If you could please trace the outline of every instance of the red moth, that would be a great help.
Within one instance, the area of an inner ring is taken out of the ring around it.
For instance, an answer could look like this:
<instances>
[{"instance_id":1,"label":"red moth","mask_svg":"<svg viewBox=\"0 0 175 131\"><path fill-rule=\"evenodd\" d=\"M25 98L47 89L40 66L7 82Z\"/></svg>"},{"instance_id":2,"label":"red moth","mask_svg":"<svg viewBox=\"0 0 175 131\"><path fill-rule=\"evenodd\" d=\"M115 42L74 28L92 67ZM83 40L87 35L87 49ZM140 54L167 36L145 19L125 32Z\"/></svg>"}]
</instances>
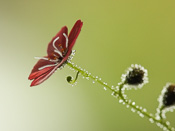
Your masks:
<instances>
[{"instance_id":1,"label":"red moth","mask_svg":"<svg viewBox=\"0 0 175 131\"><path fill-rule=\"evenodd\" d=\"M53 73L67 61L72 51L72 49L79 34L81 30L83 23L81 20L78 20L73 27L68 37L67 33L68 35L68 30L66 26L62 27L62 28L56 35L49 43L48 45L47 52L48 55L41 58L39 60L33 68L30 75L29 76L28 80L33 80L30 86L35 86L40 84L50 77Z\"/></svg>"}]
</instances>

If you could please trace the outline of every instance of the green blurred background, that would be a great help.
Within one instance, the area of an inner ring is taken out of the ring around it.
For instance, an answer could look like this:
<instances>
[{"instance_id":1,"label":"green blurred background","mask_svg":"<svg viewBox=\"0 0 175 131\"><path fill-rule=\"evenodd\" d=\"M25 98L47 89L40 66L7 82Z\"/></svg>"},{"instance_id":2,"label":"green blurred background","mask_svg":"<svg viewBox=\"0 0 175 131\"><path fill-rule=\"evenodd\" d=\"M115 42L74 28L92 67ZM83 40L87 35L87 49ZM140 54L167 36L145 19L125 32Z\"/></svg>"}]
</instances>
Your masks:
<instances>
[{"instance_id":1,"label":"green blurred background","mask_svg":"<svg viewBox=\"0 0 175 131\"><path fill-rule=\"evenodd\" d=\"M150 83L140 90L136 90L127 91L128 96L139 105L146 107L149 112L155 113L158 105L157 99L164 85L168 82L175 82L174 76L175 72L174 68L175 66L174 50L175 46L175 0L85 0L50 0L48 1L34 0L27 1L23 0L8 0L4 1L0 0L0 54L1 63L0 96L0 131L149 131L161 131L155 124L151 124L147 118L142 118L128 109L111 96L110 90L105 91L102 86L98 85L97 83L93 84L91 80L88 81L80 77L76 86L72 87L65 80L66 76L70 75L75 76L75 73L65 66L65 68L56 72L46 81L41 85L31 88L29 86L31 82L27 79L36 61L33 56L42 56L46 55L47 44L55 34L59 31L62 26L67 25L70 31L76 20L81 19L84 23L82 30L74 47L76 54L72 61L93 74L97 75L110 85L116 85L120 80L121 74L133 63L137 63L142 65L148 70ZM167 113L167 119L175 126L175 113Z\"/></svg>"}]
</instances>

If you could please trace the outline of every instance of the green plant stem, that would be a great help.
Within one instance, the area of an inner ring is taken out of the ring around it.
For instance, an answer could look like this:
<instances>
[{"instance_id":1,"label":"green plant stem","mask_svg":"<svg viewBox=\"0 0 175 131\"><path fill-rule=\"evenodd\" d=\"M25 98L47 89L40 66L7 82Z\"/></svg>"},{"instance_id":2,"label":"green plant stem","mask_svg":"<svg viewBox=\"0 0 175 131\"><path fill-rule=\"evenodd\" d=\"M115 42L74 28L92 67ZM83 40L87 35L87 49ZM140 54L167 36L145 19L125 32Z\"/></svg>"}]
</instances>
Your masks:
<instances>
[{"instance_id":1,"label":"green plant stem","mask_svg":"<svg viewBox=\"0 0 175 131\"><path fill-rule=\"evenodd\" d=\"M90 78L94 81L95 81L104 87L105 87L110 90L114 93L114 96L118 96L117 98L121 100L127 105L128 105L136 111L143 114L145 116L154 121L154 123L158 124L158 123L160 124L168 130L170 131L174 131L173 127L170 127L172 126L166 124L167 121L163 121L163 119L158 120L160 119L158 119L150 113L149 113L145 110L140 109L139 106L136 105L134 101L134 105L133 102L131 100L126 98L122 92L122 88L124 87L125 83L121 83L117 86L119 86L119 90L114 89L101 80L96 78L96 77L92 75L89 73L88 73L79 67L76 66L70 62L68 62L67 65L69 66L80 73L82 76ZM160 117L162 118L162 116Z\"/></svg>"},{"instance_id":2,"label":"green plant stem","mask_svg":"<svg viewBox=\"0 0 175 131\"><path fill-rule=\"evenodd\" d=\"M161 120L163 120L163 118L162 113L164 112L162 112L164 108L164 106L161 106L159 110L160 110L160 111L159 115Z\"/></svg>"}]
</instances>

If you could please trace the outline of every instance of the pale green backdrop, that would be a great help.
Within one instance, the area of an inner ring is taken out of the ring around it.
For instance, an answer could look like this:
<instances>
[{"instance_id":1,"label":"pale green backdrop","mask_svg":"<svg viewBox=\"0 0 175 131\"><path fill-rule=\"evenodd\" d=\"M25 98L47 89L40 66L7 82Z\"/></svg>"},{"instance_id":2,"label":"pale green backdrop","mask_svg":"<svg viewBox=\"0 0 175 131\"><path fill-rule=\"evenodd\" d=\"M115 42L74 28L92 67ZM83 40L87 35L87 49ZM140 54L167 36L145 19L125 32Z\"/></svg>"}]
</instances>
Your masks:
<instances>
[{"instance_id":1,"label":"pale green backdrop","mask_svg":"<svg viewBox=\"0 0 175 131\"><path fill-rule=\"evenodd\" d=\"M76 20L81 19L84 23L82 30L74 47L76 53L73 62L95 75L99 76L110 85L116 85L120 81L120 77L127 67L134 63L142 64L148 70L150 83L140 90L126 91L131 99L141 106L146 107L149 112L155 113L158 105L157 98L166 82L175 82L175 55L174 51L175 47L175 0L50 0L46 1L38 0L0 0L0 58L1 62L0 89L0 131L162 131L156 125L149 122L147 118L142 118L128 109L111 96L110 90L105 91L101 86L96 83L95 84L80 77L76 86L73 87L68 84L65 79L67 75L75 75L75 73L66 67L58 71L41 85L31 88L29 86L31 82L27 79L36 61L33 56L42 56L46 55L47 44L55 34L59 31L62 26L67 25L70 31ZM175 113L167 113L167 119L175 126Z\"/></svg>"}]
</instances>

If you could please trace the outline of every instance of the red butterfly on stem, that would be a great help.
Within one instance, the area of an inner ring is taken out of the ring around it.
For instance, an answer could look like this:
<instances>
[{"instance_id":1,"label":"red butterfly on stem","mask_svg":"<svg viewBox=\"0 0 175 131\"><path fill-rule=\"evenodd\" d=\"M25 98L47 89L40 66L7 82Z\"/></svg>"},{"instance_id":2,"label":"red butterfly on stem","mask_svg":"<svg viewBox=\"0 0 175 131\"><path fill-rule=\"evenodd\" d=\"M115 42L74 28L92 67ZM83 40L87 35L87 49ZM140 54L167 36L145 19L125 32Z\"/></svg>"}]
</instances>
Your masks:
<instances>
[{"instance_id":1,"label":"red butterfly on stem","mask_svg":"<svg viewBox=\"0 0 175 131\"><path fill-rule=\"evenodd\" d=\"M48 45L47 52L48 56L47 56L40 58L40 59L33 68L33 69L30 74L28 79L31 80L33 80L30 86L35 86L40 84L50 77L53 73L67 61L72 51L72 49L79 34L81 30L83 23L81 20L78 20L73 27L68 37L68 30L66 26L62 27L62 28L51 41Z\"/></svg>"}]
</instances>

